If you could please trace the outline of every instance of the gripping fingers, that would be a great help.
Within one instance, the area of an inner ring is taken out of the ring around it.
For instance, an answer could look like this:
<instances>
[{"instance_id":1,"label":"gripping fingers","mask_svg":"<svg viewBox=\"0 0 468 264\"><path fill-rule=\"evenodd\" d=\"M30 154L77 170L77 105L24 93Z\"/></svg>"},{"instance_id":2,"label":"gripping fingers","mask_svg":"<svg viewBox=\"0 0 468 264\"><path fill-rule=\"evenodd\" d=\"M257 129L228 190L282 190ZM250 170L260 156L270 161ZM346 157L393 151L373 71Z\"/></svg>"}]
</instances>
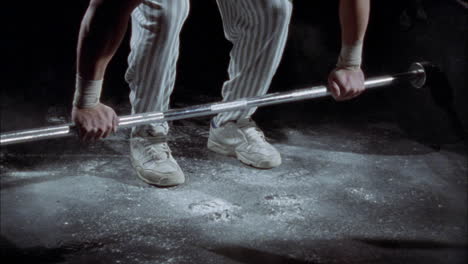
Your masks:
<instances>
[{"instance_id":1,"label":"gripping fingers","mask_svg":"<svg viewBox=\"0 0 468 264\"><path fill-rule=\"evenodd\" d=\"M91 134L90 141L93 142L99 140L102 134L102 130L101 130L98 128L93 128L91 131L90 136Z\"/></svg>"},{"instance_id":2,"label":"gripping fingers","mask_svg":"<svg viewBox=\"0 0 468 264\"><path fill-rule=\"evenodd\" d=\"M78 125L78 134L79 138L81 141L85 141L85 137L87 132L85 128L82 126Z\"/></svg>"},{"instance_id":3,"label":"gripping fingers","mask_svg":"<svg viewBox=\"0 0 468 264\"><path fill-rule=\"evenodd\" d=\"M77 127L79 134L81 140L86 142L95 141L108 137L111 133L116 131L118 123L118 120L115 111L111 108L103 104L99 104L92 108L85 108L81 109L74 107L72 111L72 118Z\"/></svg>"},{"instance_id":4,"label":"gripping fingers","mask_svg":"<svg viewBox=\"0 0 468 264\"><path fill-rule=\"evenodd\" d=\"M83 132L82 137L81 137L84 142L88 142L92 140L94 136L94 133L90 127L85 127L83 130Z\"/></svg>"},{"instance_id":5,"label":"gripping fingers","mask_svg":"<svg viewBox=\"0 0 468 264\"><path fill-rule=\"evenodd\" d=\"M114 112L110 113L103 125L102 126L101 129L103 131L101 137L99 138L106 138L112 133L116 132L117 126L116 115Z\"/></svg>"},{"instance_id":6,"label":"gripping fingers","mask_svg":"<svg viewBox=\"0 0 468 264\"><path fill-rule=\"evenodd\" d=\"M113 127L112 123L108 124L104 129L102 134L102 138L107 138L113 131Z\"/></svg>"},{"instance_id":7,"label":"gripping fingers","mask_svg":"<svg viewBox=\"0 0 468 264\"><path fill-rule=\"evenodd\" d=\"M99 140L103 138L106 131L101 127L97 128L97 129L95 133L94 140Z\"/></svg>"},{"instance_id":8,"label":"gripping fingers","mask_svg":"<svg viewBox=\"0 0 468 264\"><path fill-rule=\"evenodd\" d=\"M340 88L340 94L339 101L349 100L354 98L360 95L363 91L363 87L359 89L359 85L351 81L347 81L349 82L343 83L339 82L338 84Z\"/></svg>"},{"instance_id":9,"label":"gripping fingers","mask_svg":"<svg viewBox=\"0 0 468 264\"><path fill-rule=\"evenodd\" d=\"M350 89L349 95L349 99L355 98L356 97L362 94L365 90L365 89L362 85L356 84L354 84L353 88Z\"/></svg>"},{"instance_id":10,"label":"gripping fingers","mask_svg":"<svg viewBox=\"0 0 468 264\"><path fill-rule=\"evenodd\" d=\"M352 86L349 81L343 80L343 78L337 78L333 80L340 91L339 97L338 95L337 99L336 97L337 101L342 101L347 100L353 97L353 93L354 93L353 89L351 88Z\"/></svg>"},{"instance_id":11,"label":"gripping fingers","mask_svg":"<svg viewBox=\"0 0 468 264\"><path fill-rule=\"evenodd\" d=\"M118 118L114 110L112 108L111 111L109 115L108 121L108 125L110 132L111 133L115 133L117 130L118 122Z\"/></svg>"},{"instance_id":12,"label":"gripping fingers","mask_svg":"<svg viewBox=\"0 0 468 264\"><path fill-rule=\"evenodd\" d=\"M342 93L343 91L343 100L348 100L353 98L357 96L358 93L356 89L352 88L347 88L349 89L343 88Z\"/></svg>"},{"instance_id":13,"label":"gripping fingers","mask_svg":"<svg viewBox=\"0 0 468 264\"><path fill-rule=\"evenodd\" d=\"M333 80L330 80L329 83L329 88L331 92L333 97L335 100L339 100L341 94L340 89L340 88L337 83Z\"/></svg>"}]
</instances>

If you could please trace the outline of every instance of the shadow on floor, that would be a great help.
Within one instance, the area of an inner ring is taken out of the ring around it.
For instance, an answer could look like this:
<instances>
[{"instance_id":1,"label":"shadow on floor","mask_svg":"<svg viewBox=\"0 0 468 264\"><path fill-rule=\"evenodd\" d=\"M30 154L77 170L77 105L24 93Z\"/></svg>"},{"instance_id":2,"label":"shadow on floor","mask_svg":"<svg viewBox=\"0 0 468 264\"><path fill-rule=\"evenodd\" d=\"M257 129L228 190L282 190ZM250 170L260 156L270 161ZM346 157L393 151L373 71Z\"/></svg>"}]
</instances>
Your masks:
<instances>
[{"instance_id":1,"label":"shadow on floor","mask_svg":"<svg viewBox=\"0 0 468 264\"><path fill-rule=\"evenodd\" d=\"M242 263L249 264L263 263L276 264L281 264L285 263L292 264L314 264L314 262L299 260L290 257L284 256L277 254L265 252L255 249L248 248L240 246L229 246L208 250L214 253Z\"/></svg>"},{"instance_id":2,"label":"shadow on floor","mask_svg":"<svg viewBox=\"0 0 468 264\"><path fill-rule=\"evenodd\" d=\"M381 239L353 238L352 239L334 240L301 241L301 244L303 257L293 257L276 253L272 253L239 245L229 245L207 250L213 253L241 263L250 264L259 263L282 264L296 264L355 263L426 263L427 259L422 258L418 260L418 255L421 250L434 253L440 251L440 255L432 255L436 258L433 263L446 263L445 259L447 251L456 250L463 254L452 254L450 259L459 263L465 263L467 257L463 253L468 249L468 245L457 242L444 242L425 240L399 239L397 240L381 238ZM286 242L274 243L274 248L286 248L288 252L290 247L294 249L298 241L290 241ZM268 242L262 246L267 246Z\"/></svg>"},{"instance_id":3,"label":"shadow on floor","mask_svg":"<svg viewBox=\"0 0 468 264\"><path fill-rule=\"evenodd\" d=\"M43 264L60 263L66 261L68 255L76 254L82 251L86 251L102 247L102 243L96 242L72 243L72 242L53 248L49 248L41 246L26 248L19 248L11 242L2 236L0 236L0 257L3 263L15 264L18 263L30 263Z\"/></svg>"},{"instance_id":4,"label":"shadow on floor","mask_svg":"<svg viewBox=\"0 0 468 264\"><path fill-rule=\"evenodd\" d=\"M418 240L410 240L412 239L405 240L399 239L401 240L385 239L354 239L354 240L370 245L382 248L389 249L428 249L432 250L445 249L461 249L468 250L468 244L464 244L443 242L432 241Z\"/></svg>"},{"instance_id":5,"label":"shadow on floor","mask_svg":"<svg viewBox=\"0 0 468 264\"><path fill-rule=\"evenodd\" d=\"M467 245L456 242L444 242L421 240L402 239L398 240L384 239L352 238L354 239L305 241L301 242L301 257L293 257L284 252L297 252L298 241L290 241L277 243L265 241L264 245L270 252L241 245L227 245L216 247L207 246L203 248L210 252L233 261L248 264L262 263L277 264L304 264L347 263L369 263L368 261L375 260L379 263L425 263L426 259L417 260L420 253L411 254L412 251L428 250L434 253L441 251L439 255L430 255L435 258L433 263L442 263L447 255L445 250L462 250L466 253ZM102 241L76 242L71 241L57 247L51 248L40 246L25 248L19 248L3 236L0 236L0 256L2 260L12 264L21 263L37 263L42 264L65 263L69 260L73 263L81 263L81 260L92 260L85 263L109 263L124 256L123 254L111 255L96 253L105 246L107 238L103 238ZM142 258L152 259L156 255L161 256L162 251L153 251L140 252ZM452 263L465 263L467 255L457 254L451 256ZM380 252L378 248L385 250ZM404 262L409 259L412 262Z\"/></svg>"}]
</instances>

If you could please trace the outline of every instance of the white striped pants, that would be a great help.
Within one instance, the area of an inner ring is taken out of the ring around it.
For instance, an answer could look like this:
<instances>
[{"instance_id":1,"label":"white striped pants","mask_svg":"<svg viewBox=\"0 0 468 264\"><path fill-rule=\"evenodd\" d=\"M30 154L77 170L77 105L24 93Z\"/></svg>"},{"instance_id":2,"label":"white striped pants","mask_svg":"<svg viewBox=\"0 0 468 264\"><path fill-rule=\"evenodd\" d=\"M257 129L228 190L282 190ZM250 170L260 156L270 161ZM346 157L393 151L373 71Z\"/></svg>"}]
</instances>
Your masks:
<instances>
[{"instance_id":1,"label":"white striped pants","mask_svg":"<svg viewBox=\"0 0 468 264\"><path fill-rule=\"evenodd\" d=\"M281 59L287 37L292 8L291 0L217 0L218 5L222 18L226 38L232 42L231 59L228 70L229 78L224 84L222 90L223 101L249 97L266 94ZM176 72L176 65L179 53L179 34L189 12L189 0L145 0L132 12L132 33L130 45L131 51L128 59L129 67L126 74L126 79L131 89L130 98L133 113L137 113L153 111L166 111L169 106L169 99L174 87ZM248 118L254 113L256 109L222 113L214 118L215 125L219 125L227 121Z\"/></svg>"}]
</instances>

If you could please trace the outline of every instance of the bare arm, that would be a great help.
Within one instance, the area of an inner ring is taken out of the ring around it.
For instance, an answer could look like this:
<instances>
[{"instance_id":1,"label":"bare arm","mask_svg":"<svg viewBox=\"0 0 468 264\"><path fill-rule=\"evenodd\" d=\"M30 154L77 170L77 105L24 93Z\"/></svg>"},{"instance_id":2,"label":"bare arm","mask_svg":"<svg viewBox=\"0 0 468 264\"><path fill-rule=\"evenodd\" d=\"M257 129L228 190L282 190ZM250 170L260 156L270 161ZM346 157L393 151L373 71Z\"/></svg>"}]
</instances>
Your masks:
<instances>
[{"instance_id":1,"label":"bare arm","mask_svg":"<svg viewBox=\"0 0 468 264\"><path fill-rule=\"evenodd\" d=\"M347 100L356 97L364 91L364 75L361 69L362 51L364 39L369 19L370 7L370 0L341 0L339 6L342 46L336 69L329 75L329 86L332 93L336 100Z\"/></svg>"},{"instance_id":2,"label":"bare arm","mask_svg":"<svg viewBox=\"0 0 468 264\"><path fill-rule=\"evenodd\" d=\"M90 80L98 80L103 79L105 71L109 62L115 54L126 32L131 12L142 0L92 0L81 23L78 42L77 53L77 65L78 73L83 79Z\"/></svg>"},{"instance_id":3,"label":"bare arm","mask_svg":"<svg viewBox=\"0 0 468 264\"><path fill-rule=\"evenodd\" d=\"M115 54L125 34L130 16L132 10L143 0L91 0L90 4L82 21L79 34L77 50L77 77L74 104L72 112L72 119L79 129L81 138L87 140L99 139L108 136L112 131L116 131L118 124L118 119L113 109L99 102L99 98L102 87L102 82L107 67L110 61Z\"/></svg>"},{"instance_id":4,"label":"bare arm","mask_svg":"<svg viewBox=\"0 0 468 264\"><path fill-rule=\"evenodd\" d=\"M370 0L341 0L339 14L340 12L340 17L342 44L345 45L354 45L363 42L364 38L366 32L369 19L370 7Z\"/></svg>"}]
</instances>

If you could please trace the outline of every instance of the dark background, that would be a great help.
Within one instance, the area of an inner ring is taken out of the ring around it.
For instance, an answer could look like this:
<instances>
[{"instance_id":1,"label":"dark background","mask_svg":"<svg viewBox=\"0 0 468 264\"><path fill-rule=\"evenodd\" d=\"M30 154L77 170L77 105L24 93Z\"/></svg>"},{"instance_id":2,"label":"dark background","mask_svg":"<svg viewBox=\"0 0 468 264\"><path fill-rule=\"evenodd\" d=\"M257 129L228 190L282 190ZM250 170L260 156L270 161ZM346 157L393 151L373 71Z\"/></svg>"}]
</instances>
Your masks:
<instances>
[{"instance_id":1,"label":"dark background","mask_svg":"<svg viewBox=\"0 0 468 264\"><path fill-rule=\"evenodd\" d=\"M363 67L368 76L404 71L414 61L427 60L438 64L447 75L454 94L454 113L449 114L434 105L431 99L397 89L367 93L359 98L345 103L337 103L330 99L299 103L292 106L277 106L259 110L259 118L268 118L267 113L280 107L294 115L303 114L303 122L307 122L311 117L332 114L360 114L372 112L387 112L392 114L380 116L397 121L409 135L423 141L441 143L459 140L461 134L453 131L460 123L466 135L468 130L467 47L467 1L433 0L413 1L372 1L371 18L365 46ZM74 87L76 39L81 19L88 4L88 0L61 1L48 1L16 2L8 4L2 11L5 20L2 37L2 70L3 78L1 107L2 113L2 130L27 128L37 124L33 121L41 118L41 109L53 106L70 108ZM224 38L220 17L215 0L191 1L192 9L181 36L182 42L176 87L172 97L172 107L210 102L220 99L221 86L227 75L230 45ZM284 91L324 82L336 61L339 49L338 1L317 1L295 0L289 39L283 60L271 87L270 91ZM128 51L128 36L108 69L102 101L113 106L128 105L128 88L123 79Z\"/></svg>"}]
</instances>

